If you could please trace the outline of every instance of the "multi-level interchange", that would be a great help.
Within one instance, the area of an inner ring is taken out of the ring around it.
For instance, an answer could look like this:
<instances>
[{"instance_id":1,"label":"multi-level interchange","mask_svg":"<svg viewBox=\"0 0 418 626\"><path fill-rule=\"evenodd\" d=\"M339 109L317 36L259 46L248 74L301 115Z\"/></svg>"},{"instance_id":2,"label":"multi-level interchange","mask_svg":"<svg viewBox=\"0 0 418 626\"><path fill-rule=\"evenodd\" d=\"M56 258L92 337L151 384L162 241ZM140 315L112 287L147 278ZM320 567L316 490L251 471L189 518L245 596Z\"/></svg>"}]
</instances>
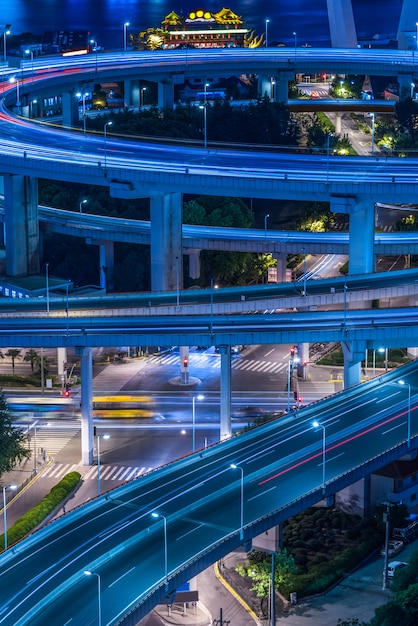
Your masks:
<instances>
[{"instance_id":1,"label":"multi-level interchange","mask_svg":"<svg viewBox=\"0 0 418 626\"><path fill-rule=\"evenodd\" d=\"M78 310L75 300L66 312L17 312L1 319L0 346L76 347L82 359L82 398L83 463L92 461L91 390L91 347L103 345L140 345L145 334L156 345L221 345L222 370L221 435L228 437L229 346L237 344L340 340L345 350L345 391L301 410L296 418L288 416L155 471L102 496L59 519L4 554L0 562L2 580L0 625L53 623L52 616L59 614L62 623L87 624L97 609L90 591L86 589L84 571L101 572L103 622L133 624L167 594L218 558L295 513L353 483L389 461L415 449L418 426L415 397L418 380L415 363L357 386L365 349L396 345L418 345L417 316L414 308L352 311L347 305L347 284L334 291L341 308L331 313L309 312L267 316L234 314L227 315L207 300L191 313L175 304L164 316L147 306L147 317L126 306L104 316L100 310ZM298 49L289 59L288 51L263 49L145 54L141 53L55 60L52 67L24 63L19 95L8 86L3 92L0 131L0 171L3 177L7 252L7 274L11 277L40 271L37 177L107 186L114 197L151 197L152 291L178 291L175 259L182 254L181 193L190 193L330 201L332 210L349 214L350 226L348 246L351 274L372 274L380 243L374 232L374 206L376 202L406 203L416 202L417 160L373 157L349 158L298 155L294 156L166 146L120 141L108 135L92 137L69 131L54 131L30 122L31 101L61 93L64 125L75 123L72 94L97 77L124 80L127 105L139 103L139 77L157 81L160 105L173 105L173 84L188 75L225 75L240 71L258 74L261 93L274 76L276 101L287 101L287 83L298 71L313 75L326 65L328 73L397 75L401 95L408 95L415 74L414 57L411 51ZM99 240L105 265L111 262L112 242ZM415 294L415 271L406 286L403 295ZM275 244L277 253L286 250L278 240ZM416 241L410 241L410 251L415 251ZM322 429L311 426L317 419Z\"/></svg>"}]
</instances>

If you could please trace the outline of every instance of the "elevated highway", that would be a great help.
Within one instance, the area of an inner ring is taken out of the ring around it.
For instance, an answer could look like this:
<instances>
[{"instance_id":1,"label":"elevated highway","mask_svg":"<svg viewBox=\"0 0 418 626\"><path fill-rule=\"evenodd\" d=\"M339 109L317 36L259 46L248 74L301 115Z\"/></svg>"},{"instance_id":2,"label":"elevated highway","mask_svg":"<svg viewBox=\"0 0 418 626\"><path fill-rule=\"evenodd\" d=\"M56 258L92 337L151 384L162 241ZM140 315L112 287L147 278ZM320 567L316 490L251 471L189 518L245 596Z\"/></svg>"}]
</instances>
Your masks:
<instances>
[{"instance_id":1,"label":"elevated highway","mask_svg":"<svg viewBox=\"0 0 418 626\"><path fill-rule=\"evenodd\" d=\"M58 519L14 546L0 557L0 626L36 626L47 623L72 624L79 626L95 622L97 614L97 584L83 573L90 570L100 576L102 624L125 624L133 626L159 602L170 602L170 595L184 582L243 543L248 550L254 537L325 497L330 501L336 492L406 453L415 453L418 433L417 396L418 376L415 362L371 381L316 403L291 415L271 422L142 476L91 501ZM323 428L313 428L313 420L318 420Z\"/></svg>"}]
</instances>

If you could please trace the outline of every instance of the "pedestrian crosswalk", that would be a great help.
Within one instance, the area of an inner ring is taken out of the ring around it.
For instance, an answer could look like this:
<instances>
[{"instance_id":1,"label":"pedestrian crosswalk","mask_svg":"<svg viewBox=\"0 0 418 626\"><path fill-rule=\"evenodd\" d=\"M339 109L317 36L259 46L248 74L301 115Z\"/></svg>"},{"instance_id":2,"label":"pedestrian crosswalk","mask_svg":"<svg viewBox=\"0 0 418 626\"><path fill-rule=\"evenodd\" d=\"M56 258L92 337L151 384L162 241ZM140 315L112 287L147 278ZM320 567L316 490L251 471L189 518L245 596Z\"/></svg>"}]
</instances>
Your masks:
<instances>
[{"instance_id":1,"label":"pedestrian crosswalk","mask_svg":"<svg viewBox=\"0 0 418 626\"><path fill-rule=\"evenodd\" d=\"M101 464L100 471L100 481L126 482L140 476L155 468L150 467L109 465ZM98 466L96 465L87 468L79 464L65 464L53 462L42 471L41 478L50 478L59 479L73 471L77 471L81 473L84 481L98 480Z\"/></svg>"},{"instance_id":2,"label":"pedestrian crosswalk","mask_svg":"<svg viewBox=\"0 0 418 626\"><path fill-rule=\"evenodd\" d=\"M280 363L271 361L246 359L237 357L231 359L231 370L254 371L258 371L268 373L277 373L286 369L287 365L287 360ZM209 355L189 353L189 367L190 371L194 366L201 368L206 368L210 367L214 369L220 369L221 365L221 359L219 355L207 354ZM155 355L148 357L147 362L153 365L161 365L165 366L172 365L180 365L180 358L178 354L171 354L169 355Z\"/></svg>"},{"instance_id":3,"label":"pedestrian crosswalk","mask_svg":"<svg viewBox=\"0 0 418 626\"><path fill-rule=\"evenodd\" d=\"M28 434L28 447L33 451L36 446L36 456L44 459L54 457L75 437L79 435L80 431L80 427L77 423L72 425L36 425L36 428L31 428Z\"/></svg>"}]
</instances>

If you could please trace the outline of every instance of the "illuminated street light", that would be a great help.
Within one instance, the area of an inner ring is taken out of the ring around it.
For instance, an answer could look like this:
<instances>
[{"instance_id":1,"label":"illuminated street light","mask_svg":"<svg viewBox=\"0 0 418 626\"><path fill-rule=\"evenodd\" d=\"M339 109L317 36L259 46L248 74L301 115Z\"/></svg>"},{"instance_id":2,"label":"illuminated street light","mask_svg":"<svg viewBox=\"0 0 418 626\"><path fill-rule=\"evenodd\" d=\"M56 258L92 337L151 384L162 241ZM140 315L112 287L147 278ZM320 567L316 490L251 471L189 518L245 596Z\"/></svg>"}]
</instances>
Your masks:
<instances>
[{"instance_id":1,"label":"illuminated street light","mask_svg":"<svg viewBox=\"0 0 418 626\"><path fill-rule=\"evenodd\" d=\"M10 24L6 24L5 29L3 32L3 57L4 63L6 63L7 57L7 50L6 39L9 34L10 36L10 30L11 26Z\"/></svg>"},{"instance_id":2,"label":"illuminated street light","mask_svg":"<svg viewBox=\"0 0 418 626\"><path fill-rule=\"evenodd\" d=\"M84 575L88 576L92 576L92 575L97 577L98 585L98 626L101 626L102 622L101 609L101 578L99 574L97 572L89 570L84 570Z\"/></svg>"},{"instance_id":3,"label":"illuminated street light","mask_svg":"<svg viewBox=\"0 0 418 626\"><path fill-rule=\"evenodd\" d=\"M240 494L240 540L244 540L244 471L242 467L238 465L234 464L230 464L230 469L239 469L241 473Z\"/></svg>"},{"instance_id":4,"label":"illuminated street light","mask_svg":"<svg viewBox=\"0 0 418 626\"><path fill-rule=\"evenodd\" d=\"M110 438L111 437L107 434L102 434L104 435L97 435L97 465L98 471L97 475L98 479L98 495L100 495L101 491L101 467L100 446L100 440L101 438L106 440Z\"/></svg>"},{"instance_id":5,"label":"illuminated street light","mask_svg":"<svg viewBox=\"0 0 418 626\"><path fill-rule=\"evenodd\" d=\"M144 104L144 93L147 89L147 87L142 87L140 93L140 105L141 109L143 108Z\"/></svg>"},{"instance_id":6,"label":"illuminated street light","mask_svg":"<svg viewBox=\"0 0 418 626\"><path fill-rule=\"evenodd\" d=\"M106 168L107 150L107 127L111 125L112 125L113 122L111 121L104 123L104 164Z\"/></svg>"},{"instance_id":7,"label":"illuminated street light","mask_svg":"<svg viewBox=\"0 0 418 626\"><path fill-rule=\"evenodd\" d=\"M266 214L264 217L264 225L265 241L267 240L267 221L270 216L270 214Z\"/></svg>"},{"instance_id":8,"label":"illuminated street light","mask_svg":"<svg viewBox=\"0 0 418 626\"><path fill-rule=\"evenodd\" d=\"M295 62L296 64L296 60L297 44L297 34L294 30L293 34L294 38L294 50Z\"/></svg>"},{"instance_id":9,"label":"illuminated street light","mask_svg":"<svg viewBox=\"0 0 418 626\"><path fill-rule=\"evenodd\" d=\"M287 412L290 413L290 395L291 379L291 375L293 372L293 367L295 363L297 363L296 364L300 362L300 358L297 356L293 356L292 358L288 360L287 379Z\"/></svg>"},{"instance_id":10,"label":"illuminated street light","mask_svg":"<svg viewBox=\"0 0 418 626\"><path fill-rule=\"evenodd\" d=\"M374 156L375 140L375 115L374 113L370 113L370 114L372 121L372 130L371 134L372 142L372 147L371 152L372 156Z\"/></svg>"},{"instance_id":11,"label":"illuminated street light","mask_svg":"<svg viewBox=\"0 0 418 626\"><path fill-rule=\"evenodd\" d=\"M161 517L164 523L164 564L165 578L165 582L166 590L168 587L168 555L167 532L167 518L163 514L155 512L151 512L151 516L157 519Z\"/></svg>"},{"instance_id":12,"label":"illuminated street light","mask_svg":"<svg viewBox=\"0 0 418 626\"><path fill-rule=\"evenodd\" d=\"M45 265L46 283L46 305L47 313L49 314L50 309L49 290L49 264L47 261Z\"/></svg>"},{"instance_id":13,"label":"illuminated street light","mask_svg":"<svg viewBox=\"0 0 418 626\"><path fill-rule=\"evenodd\" d=\"M82 107L83 125L83 129L85 135L86 133L86 106L85 101L86 97L90 94L86 93L78 93L75 95L79 98L82 98Z\"/></svg>"},{"instance_id":14,"label":"illuminated street light","mask_svg":"<svg viewBox=\"0 0 418 626\"><path fill-rule=\"evenodd\" d=\"M267 49L268 45L268 25L270 21L270 19L266 19L265 22L265 46Z\"/></svg>"},{"instance_id":15,"label":"illuminated street light","mask_svg":"<svg viewBox=\"0 0 418 626\"><path fill-rule=\"evenodd\" d=\"M326 486L326 425L322 424L315 420L312 424L315 428L321 427L323 432L322 443L322 486L324 493Z\"/></svg>"},{"instance_id":16,"label":"illuminated street light","mask_svg":"<svg viewBox=\"0 0 418 626\"><path fill-rule=\"evenodd\" d=\"M20 111L20 87L19 80L15 77L13 77L9 79L10 84L11 83L16 83L16 106L18 110L18 114Z\"/></svg>"},{"instance_id":17,"label":"illuminated street light","mask_svg":"<svg viewBox=\"0 0 418 626\"><path fill-rule=\"evenodd\" d=\"M126 53L127 49L127 29L130 24L129 22L125 22L123 25L123 36L124 50Z\"/></svg>"},{"instance_id":18,"label":"illuminated street light","mask_svg":"<svg viewBox=\"0 0 418 626\"><path fill-rule=\"evenodd\" d=\"M33 49L26 49L25 52L25 54L30 55L31 61L31 67L32 79L30 80L33 80L34 70L34 54Z\"/></svg>"},{"instance_id":19,"label":"illuminated street light","mask_svg":"<svg viewBox=\"0 0 418 626\"><path fill-rule=\"evenodd\" d=\"M3 493L3 508L4 530L4 550L6 550L8 546L7 539L7 509L6 496L6 492L8 489L12 490L16 490L17 486L13 484L7 484L9 485L5 485L2 487Z\"/></svg>"},{"instance_id":20,"label":"illuminated street light","mask_svg":"<svg viewBox=\"0 0 418 626\"><path fill-rule=\"evenodd\" d=\"M408 447L410 446L411 432L411 385L403 380L399 380L398 383L399 385L408 387L408 406L407 427L407 435Z\"/></svg>"},{"instance_id":21,"label":"illuminated street light","mask_svg":"<svg viewBox=\"0 0 418 626\"><path fill-rule=\"evenodd\" d=\"M200 401L204 399L205 395L200 394L196 396L194 394L192 397L192 451L195 452L195 403L196 399Z\"/></svg>"},{"instance_id":22,"label":"illuminated street light","mask_svg":"<svg viewBox=\"0 0 418 626\"><path fill-rule=\"evenodd\" d=\"M79 212L82 213L82 205L87 203L89 201L86 199L84 199L80 201L79 206Z\"/></svg>"}]
</instances>

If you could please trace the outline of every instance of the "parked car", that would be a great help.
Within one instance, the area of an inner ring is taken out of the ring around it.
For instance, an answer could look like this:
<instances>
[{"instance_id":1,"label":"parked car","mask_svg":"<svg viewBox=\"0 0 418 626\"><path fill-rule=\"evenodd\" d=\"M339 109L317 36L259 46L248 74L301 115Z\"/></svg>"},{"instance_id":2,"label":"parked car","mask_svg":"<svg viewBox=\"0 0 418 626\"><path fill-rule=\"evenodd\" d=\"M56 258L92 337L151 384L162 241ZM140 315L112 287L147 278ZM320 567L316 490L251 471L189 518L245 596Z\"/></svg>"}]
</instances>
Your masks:
<instances>
[{"instance_id":1,"label":"parked car","mask_svg":"<svg viewBox=\"0 0 418 626\"><path fill-rule=\"evenodd\" d=\"M398 561L393 561L388 564L387 572L387 576L390 578L394 577L395 572L407 566L408 564L409 563Z\"/></svg>"},{"instance_id":2,"label":"parked car","mask_svg":"<svg viewBox=\"0 0 418 626\"><path fill-rule=\"evenodd\" d=\"M391 558L397 555L403 549L404 545L405 544L401 541L395 540L390 540L388 543L388 557ZM380 555L384 557L385 555L385 547L383 547L380 553Z\"/></svg>"}]
</instances>

